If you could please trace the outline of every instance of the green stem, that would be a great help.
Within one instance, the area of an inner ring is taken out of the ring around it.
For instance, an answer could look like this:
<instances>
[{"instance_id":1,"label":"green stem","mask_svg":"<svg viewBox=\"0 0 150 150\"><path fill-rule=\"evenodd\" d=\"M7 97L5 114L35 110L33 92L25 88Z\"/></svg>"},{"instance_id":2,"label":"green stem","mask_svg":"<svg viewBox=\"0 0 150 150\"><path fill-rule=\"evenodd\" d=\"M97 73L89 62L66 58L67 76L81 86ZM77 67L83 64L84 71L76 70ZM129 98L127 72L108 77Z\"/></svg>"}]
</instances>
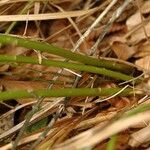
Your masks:
<instances>
[{"instance_id":1,"label":"green stem","mask_svg":"<svg viewBox=\"0 0 150 150\"><path fill-rule=\"evenodd\" d=\"M115 150L115 146L117 138L117 135L113 135L110 139L107 145L106 150Z\"/></svg>"},{"instance_id":2,"label":"green stem","mask_svg":"<svg viewBox=\"0 0 150 150\"><path fill-rule=\"evenodd\" d=\"M21 46L30 49L35 49L42 52L45 52L57 55L71 60L80 62L86 64L94 66L102 67L107 68L112 70L127 71L128 71L132 68L127 67L127 66L122 64L118 64L118 63L106 60L101 60L87 56L71 52L71 51L63 49L64 48L59 48L55 46L53 46L47 43L42 43L42 42L25 39L18 37L10 35L2 34L0 34L0 43L4 45L11 44Z\"/></svg>"},{"instance_id":3,"label":"green stem","mask_svg":"<svg viewBox=\"0 0 150 150\"><path fill-rule=\"evenodd\" d=\"M2 101L12 99L26 98L45 97L63 97L80 96L107 96L112 95L120 91L122 89L120 88L66 88L64 89L40 89L32 91L24 90L17 90L5 91L0 93L0 101ZM119 94L120 95L122 96L129 95L132 90L133 89L127 88L129 89L126 89Z\"/></svg>"},{"instance_id":4,"label":"green stem","mask_svg":"<svg viewBox=\"0 0 150 150\"><path fill-rule=\"evenodd\" d=\"M123 115L122 117L129 117L139 113L143 113L142 112L150 110L150 103L146 103L148 104L142 104L138 106L133 109L132 109Z\"/></svg>"},{"instance_id":5,"label":"green stem","mask_svg":"<svg viewBox=\"0 0 150 150\"><path fill-rule=\"evenodd\" d=\"M117 72L105 69L106 68L100 68L88 65L79 64L75 63L66 62L51 60L42 60L42 61L41 65L57 67L63 68L72 69L80 71L85 71L87 72L99 74L114 78L120 80L127 81L133 79L133 77L126 75L122 73ZM4 55L0 55L0 62L15 62L22 63L39 64L39 60L35 58L31 57L21 56L12 56Z\"/></svg>"}]
</instances>

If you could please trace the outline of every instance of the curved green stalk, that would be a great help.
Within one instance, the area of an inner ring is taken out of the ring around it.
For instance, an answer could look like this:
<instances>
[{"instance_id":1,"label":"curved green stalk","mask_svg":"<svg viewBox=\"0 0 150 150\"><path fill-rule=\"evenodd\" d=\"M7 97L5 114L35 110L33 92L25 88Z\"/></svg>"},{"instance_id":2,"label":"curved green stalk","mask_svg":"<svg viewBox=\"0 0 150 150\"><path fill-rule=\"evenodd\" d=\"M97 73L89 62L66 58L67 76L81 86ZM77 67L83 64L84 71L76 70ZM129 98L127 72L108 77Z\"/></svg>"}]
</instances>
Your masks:
<instances>
[{"instance_id":1,"label":"curved green stalk","mask_svg":"<svg viewBox=\"0 0 150 150\"><path fill-rule=\"evenodd\" d=\"M110 139L107 145L106 150L115 150L115 146L117 138L117 135L113 135Z\"/></svg>"},{"instance_id":2,"label":"curved green stalk","mask_svg":"<svg viewBox=\"0 0 150 150\"><path fill-rule=\"evenodd\" d=\"M107 96L112 95L119 92L122 89L120 88L67 88L63 89L40 89L32 91L24 90L15 90L0 92L0 101L2 101L12 99L26 98L45 97L63 97L80 96ZM127 88L129 89L126 89L119 94L120 95L122 96L129 95L132 90L133 89Z\"/></svg>"},{"instance_id":3,"label":"curved green stalk","mask_svg":"<svg viewBox=\"0 0 150 150\"><path fill-rule=\"evenodd\" d=\"M138 106L133 109L132 109L123 115L122 118L125 117L123 118L128 117L129 117L139 113L141 113L145 111L149 111L150 109L150 103L146 103L148 104L142 104Z\"/></svg>"},{"instance_id":4,"label":"curved green stalk","mask_svg":"<svg viewBox=\"0 0 150 150\"><path fill-rule=\"evenodd\" d=\"M117 72L105 69L106 68L100 68L88 65L79 64L75 63L66 62L51 60L47 60L43 59L41 64L39 64L39 60L37 58L22 56L14 56L4 55L0 55L0 62L12 62L25 63L36 64L48 66L58 67L63 68L72 69L80 71L85 71L87 72L99 74L114 78L120 80L127 81L133 79L133 77L131 76L126 75L122 73Z\"/></svg>"},{"instance_id":5,"label":"curved green stalk","mask_svg":"<svg viewBox=\"0 0 150 150\"><path fill-rule=\"evenodd\" d=\"M45 52L57 55L71 60L80 62L86 64L94 66L102 67L107 68L113 70L124 71L128 71L132 68L130 66L130 69L125 65L110 61L106 60L101 60L87 56L75 53L68 50L62 49L64 48L59 48L55 46L51 45L50 44L37 41L30 40L14 36L10 35L2 34L0 34L0 43L3 45L11 44L21 46L30 49L35 49L42 52Z\"/></svg>"}]
</instances>

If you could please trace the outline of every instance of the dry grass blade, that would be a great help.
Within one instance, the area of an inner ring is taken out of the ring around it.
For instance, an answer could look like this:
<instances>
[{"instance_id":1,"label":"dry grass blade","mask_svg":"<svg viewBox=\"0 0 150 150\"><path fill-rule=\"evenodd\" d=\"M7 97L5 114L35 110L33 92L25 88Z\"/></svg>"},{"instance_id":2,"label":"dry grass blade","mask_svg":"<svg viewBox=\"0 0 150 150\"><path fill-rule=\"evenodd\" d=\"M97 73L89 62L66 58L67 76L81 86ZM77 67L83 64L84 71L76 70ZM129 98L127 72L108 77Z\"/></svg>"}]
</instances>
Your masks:
<instances>
[{"instance_id":1,"label":"dry grass blade","mask_svg":"<svg viewBox=\"0 0 150 150\"><path fill-rule=\"evenodd\" d=\"M42 107L44 108L35 114L34 115L31 119L30 122L33 122L34 121L44 114L49 111L49 113L51 109L63 100L59 98L59 99L52 103L51 102L48 106L47 104ZM25 120L21 122L9 130L5 132L0 135L0 139L2 139L14 133L19 130L20 130L23 125L25 121Z\"/></svg>"},{"instance_id":2,"label":"dry grass blade","mask_svg":"<svg viewBox=\"0 0 150 150\"><path fill-rule=\"evenodd\" d=\"M0 32L1 36L0 53L1 62L0 63L0 99L6 99L0 103L0 143L1 141L0 150L32 149L43 150L47 150L51 149L58 150L82 150L80 149L101 150L126 149L128 145L133 149L140 149L149 150L150 134L150 102L150 82L149 78L150 76L148 62L150 45L149 38L150 2L147 0L108 0L104 1L96 0L75 0L0 0ZM136 63L144 58L144 64L148 66L146 69L142 65L137 66ZM15 39L15 36L22 37L23 45ZM98 95L99 92L103 92L104 88L107 92L103 95ZM117 136L117 140L113 143L113 135ZM40 41L41 42L34 42L34 38ZM14 38L8 38L11 33ZM54 45L50 50L48 45ZM102 65L102 70L98 67L93 67ZM128 95L121 95L127 91ZM117 75L117 80L112 78ZM111 71L116 67L117 71ZM111 70L107 73L107 67ZM138 13L140 18L136 19ZM26 37L32 38L28 41ZM137 40L132 39L137 36ZM46 47L41 47L41 45L46 45ZM122 79L126 81L121 83ZM120 71L124 71L123 75ZM93 90L95 94L91 94ZM57 97L62 96L62 98Z\"/></svg>"},{"instance_id":3,"label":"dry grass blade","mask_svg":"<svg viewBox=\"0 0 150 150\"><path fill-rule=\"evenodd\" d=\"M150 120L150 111L146 111L148 112L141 113L137 115L130 117L129 117L125 119L121 119L111 124L105 128L103 130L101 126L100 127L98 126L78 135L57 146L56 146L55 150L60 150L73 149L75 150L88 147L93 146L115 134L122 131L123 130L133 125L135 125L139 123L142 119L146 120ZM90 142L89 140L90 138Z\"/></svg>"},{"instance_id":4,"label":"dry grass blade","mask_svg":"<svg viewBox=\"0 0 150 150\"><path fill-rule=\"evenodd\" d=\"M70 17L77 17L85 15L89 13L91 13L95 11L95 9L97 10L97 8L94 8L93 9L85 10L74 11L62 12L51 13L37 14L21 15L1 15L0 18L0 22L8 22L8 20L11 21L30 21L45 20L58 19L62 19Z\"/></svg>"},{"instance_id":5,"label":"dry grass blade","mask_svg":"<svg viewBox=\"0 0 150 150\"><path fill-rule=\"evenodd\" d=\"M80 38L77 42L76 46L74 47L74 51L79 48L80 45L91 32L91 31L95 29L94 28L99 22L100 24L100 22L103 18L115 4L118 0L113 0L106 8L99 16L94 22Z\"/></svg>"},{"instance_id":6,"label":"dry grass blade","mask_svg":"<svg viewBox=\"0 0 150 150\"><path fill-rule=\"evenodd\" d=\"M79 124L76 128L77 130L78 128L81 129L79 128L84 129L89 128L91 126L102 123L111 119L114 117L116 117L114 116L118 113L116 112L111 112L107 114L104 114L100 113L100 116L95 117L95 118L84 120L80 123Z\"/></svg>"},{"instance_id":7,"label":"dry grass blade","mask_svg":"<svg viewBox=\"0 0 150 150\"><path fill-rule=\"evenodd\" d=\"M30 102L17 106L16 108L12 109L4 114L0 116L0 120L10 115L10 114L14 113L20 109L22 109L22 108L36 103L36 101L32 101L34 102Z\"/></svg>"},{"instance_id":8,"label":"dry grass blade","mask_svg":"<svg viewBox=\"0 0 150 150\"><path fill-rule=\"evenodd\" d=\"M150 142L150 127L148 124L148 126L136 132L131 135L131 138L129 142L129 145L133 147L137 147L144 143Z\"/></svg>"},{"instance_id":9,"label":"dry grass blade","mask_svg":"<svg viewBox=\"0 0 150 150\"><path fill-rule=\"evenodd\" d=\"M38 139L38 137L43 133L41 132L39 133L38 133L28 136L24 138L19 141L18 146L29 143ZM5 145L0 148L0 150L8 150L12 149L13 145L12 141L11 143ZM49 131L49 133L47 135L47 136L53 132L53 130Z\"/></svg>"},{"instance_id":10,"label":"dry grass blade","mask_svg":"<svg viewBox=\"0 0 150 150\"><path fill-rule=\"evenodd\" d=\"M27 2L30 0L1 0L0 3L1 4L5 4L16 3L23 2ZM70 1L72 0L60 0L62 1L58 0L49 0L51 2L58 4L57 3L65 2ZM48 0L34 0L32 1L39 2L48 1Z\"/></svg>"},{"instance_id":11,"label":"dry grass blade","mask_svg":"<svg viewBox=\"0 0 150 150\"><path fill-rule=\"evenodd\" d=\"M97 9L94 9L96 10L91 13L81 17L78 18L80 19L77 19L76 23L78 23L89 17L98 11L104 10L102 9L105 8L109 3L109 1L105 1L104 3L97 7ZM71 28L72 25L71 24L66 27L60 30L52 35L45 40L47 41L53 38L66 30L70 28Z\"/></svg>"}]
</instances>

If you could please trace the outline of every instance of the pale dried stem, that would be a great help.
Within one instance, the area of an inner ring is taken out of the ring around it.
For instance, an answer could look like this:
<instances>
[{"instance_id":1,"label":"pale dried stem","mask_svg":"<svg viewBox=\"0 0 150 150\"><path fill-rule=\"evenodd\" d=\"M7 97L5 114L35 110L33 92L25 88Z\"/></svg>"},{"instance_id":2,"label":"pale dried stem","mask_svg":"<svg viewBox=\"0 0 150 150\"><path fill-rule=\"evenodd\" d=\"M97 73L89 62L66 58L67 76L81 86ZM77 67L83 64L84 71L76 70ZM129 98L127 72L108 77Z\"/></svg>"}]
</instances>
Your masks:
<instances>
[{"instance_id":1,"label":"pale dried stem","mask_svg":"<svg viewBox=\"0 0 150 150\"><path fill-rule=\"evenodd\" d=\"M131 139L129 141L129 145L132 147L137 147L144 143L150 142L150 127L148 124L148 126L132 134L131 135Z\"/></svg>"},{"instance_id":2,"label":"pale dried stem","mask_svg":"<svg viewBox=\"0 0 150 150\"><path fill-rule=\"evenodd\" d=\"M78 49L81 44L91 32L100 22L103 18L115 4L118 0L113 0L106 8L98 17L94 22L87 30L77 42L76 45L73 50L74 51L78 50Z\"/></svg>"},{"instance_id":3,"label":"pale dried stem","mask_svg":"<svg viewBox=\"0 0 150 150\"><path fill-rule=\"evenodd\" d=\"M111 124L102 130L102 127L97 126L76 136L55 147L55 150L59 150L72 149L79 149L88 147L93 146L115 134L122 131L123 130L133 125L139 124L138 123L142 120L150 120L150 111L146 111L148 112L141 113L125 119L121 119Z\"/></svg>"},{"instance_id":4,"label":"pale dried stem","mask_svg":"<svg viewBox=\"0 0 150 150\"><path fill-rule=\"evenodd\" d=\"M31 119L30 122L31 123L44 114L49 111L55 106L59 104L62 100L63 99L58 98L57 100L55 99L56 100L52 103L43 105L41 110L35 114L34 115ZM20 129L21 129L24 124L25 120L21 122L12 128L5 132L0 135L0 139L2 139L14 133Z\"/></svg>"},{"instance_id":5,"label":"pale dried stem","mask_svg":"<svg viewBox=\"0 0 150 150\"><path fill-rule=\"evenodd\" d=\"M1 15L0 18L0 22L8 22L8 20L11 21L27 21L25 20L32 21L43 20L58 19L63 19L69 17L76 17L85 15L89 13L92 13L96 9L98 8L93 8L87 11L87 10L72 11L64 12L49 13L37 14L21 15Z\"/></svg>"},{"instance_id":6,"label":"pale dried stem","mask_svg":"<svg viewBox=\"0 0 150 150\"><path fill-rule=\"evenodd\" d=\"M122 13L125 9L133 0L126 0L113 14L112 16L103 30L103 31L99 37L96 42L92 47L91 50L92 50L92 54L94 54L98 47L99 43L101 43L101 41L102 41L104 37L110 29L110 28L115 21Z\"/></svg>"}]
</instances>

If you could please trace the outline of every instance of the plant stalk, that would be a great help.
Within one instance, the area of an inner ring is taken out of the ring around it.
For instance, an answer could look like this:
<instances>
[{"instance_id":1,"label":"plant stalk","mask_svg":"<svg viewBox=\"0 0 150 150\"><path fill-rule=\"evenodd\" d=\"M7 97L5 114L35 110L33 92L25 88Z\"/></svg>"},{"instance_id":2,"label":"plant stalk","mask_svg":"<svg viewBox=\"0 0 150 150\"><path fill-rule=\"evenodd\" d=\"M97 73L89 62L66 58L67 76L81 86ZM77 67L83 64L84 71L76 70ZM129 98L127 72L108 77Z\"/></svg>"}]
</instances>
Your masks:
<instances>
[{"instance_id":1,"label":"plant stalk","mask_svg":"<svg viewBox=\"0 0 150 150\"><path fill-rule=\"evenodd\" d=\"M25 90L15 90L0 92L0 101L8 100L11 99L28 98L34 98L35 96L40 98L41 97L63 97L80 96L107 96L112 95L120 91L122 89L120 88L66 88L64 89L40 89L31 91ZM118 95L123 96L125 96L131 94L132 90L131 88L127 88Z\"/></svg>"},{"instance_id":2,"label":"plant stalk","mask_svg":"<svg viewBox=\"0 0 150 150\"><path fill-rule=\"evenodd\" d=\"M105 60L101 60L91 57L75 53L68 50L51 45L47 43L37 41L26 39L19 37L11 35L1 34L0 35L0 43L3 45L7 45L9 44L21 46L30 49L35 49L42 52L45 52L57 55L71 60L80 62L85 64L94 66L103 67L108 69L121 71L126 72L134 68L132 68L128 66L123 64L119 64L116 62Z\"/></svg>"},{"instance_id":3,"label":"plant stalk","mask_svg":"<svg viewBox=\"0 0 150 150\"><path fill-rule=\"evenodd\" d=\"M57 67L71 69L80 71L84 71L92 73L94 73L107 76L110 77L120 80L126 81L134 79L132 78L134 77L118 72L109 70L104 68L100 68L93 66L81 64L66 62L59 61L53 60L47 60L43 59L41 63L42 64L39 64L39 60L37 58L24 56L16 56L4 55L0 55L0 62L10 62L25 63L36 64L40 65L49 66ZM138 79L137 81L139 82L140 80Z\"/></svg>"}]
</instances>

